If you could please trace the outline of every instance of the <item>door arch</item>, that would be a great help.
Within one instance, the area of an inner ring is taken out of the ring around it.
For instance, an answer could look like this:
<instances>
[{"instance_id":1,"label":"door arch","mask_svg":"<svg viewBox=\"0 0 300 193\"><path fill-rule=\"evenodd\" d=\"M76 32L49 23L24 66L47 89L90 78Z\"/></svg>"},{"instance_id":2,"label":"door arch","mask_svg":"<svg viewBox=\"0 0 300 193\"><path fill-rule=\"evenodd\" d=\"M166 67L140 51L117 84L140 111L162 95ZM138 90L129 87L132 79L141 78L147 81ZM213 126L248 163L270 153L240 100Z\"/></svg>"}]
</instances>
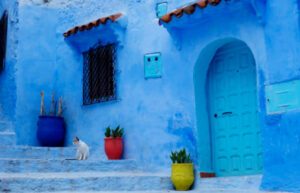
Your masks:
<instances>
[{"instance_id":1,"label":"door arch","mask_svg":"<svg viewBox=\"0 0 300 193\"><path fill-rule=\"evenodd\" d=\"M225 44L217 50L210 63L207 75L206 87L207 99L208 117L210 129L211 141L211 145L212 167L217 176L227 176L257 174L261 172L262 168L262 160L261 133L257 114L258 110L255 61L252 53L246 44L240 41L236 41Z\"/></svg>"}]
</instances>

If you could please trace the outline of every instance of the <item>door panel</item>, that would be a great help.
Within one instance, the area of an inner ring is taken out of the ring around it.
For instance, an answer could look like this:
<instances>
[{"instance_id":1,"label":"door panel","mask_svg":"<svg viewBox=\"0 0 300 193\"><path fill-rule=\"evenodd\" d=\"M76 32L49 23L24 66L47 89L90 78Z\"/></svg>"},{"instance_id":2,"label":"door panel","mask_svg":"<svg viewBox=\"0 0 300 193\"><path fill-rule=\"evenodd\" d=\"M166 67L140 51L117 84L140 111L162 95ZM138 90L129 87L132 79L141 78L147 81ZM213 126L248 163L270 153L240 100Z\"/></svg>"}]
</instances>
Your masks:
<instances>
[{"instance_id":1,"label":"door panel","mask_svg":"<svg viewBox=\"0 0 300 193\"><path fill-rule=\"evenodd\" d=\"M237 43L226 45L218 50L210 65L210 69L208 75L208 95L210 120L212 135L213 157L213 163L217 176L222 176L243 175L260 173L262 169L261 134L258 124L257 109L257 101L255 61L250 50L245 44Z\"/></svg>"}]
</instances>

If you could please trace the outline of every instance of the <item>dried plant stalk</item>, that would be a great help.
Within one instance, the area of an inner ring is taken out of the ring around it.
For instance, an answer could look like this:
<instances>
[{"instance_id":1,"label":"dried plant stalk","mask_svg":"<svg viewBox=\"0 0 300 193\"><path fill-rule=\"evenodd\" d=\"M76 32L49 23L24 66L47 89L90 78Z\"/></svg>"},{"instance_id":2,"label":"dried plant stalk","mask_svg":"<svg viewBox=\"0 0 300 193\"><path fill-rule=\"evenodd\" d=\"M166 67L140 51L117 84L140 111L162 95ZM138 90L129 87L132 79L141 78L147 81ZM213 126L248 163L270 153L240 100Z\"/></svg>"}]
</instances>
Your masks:
<instances>
[{"instance_id":1,"label":"dried plant stalk","mask_svg":"<svg viewBox=\"0 0 300 193\"><path fill-rule=\"evenodd\" d=\"M58 109L57 114L57 116L61 117L59 116L62 116L63 110L63 106L62 108L63 103L62 105L63 101L61 96L59 99Z\"/></svg>"},{"instance_id":2,"label":"dried plant stalk","mask_svg":"<svg viewBox=\"0 0 300 193\"><path fill-rule=\"evenodd\" d=\"M45 111L44 100L44 91L43 91L40 93L41 97L40 112L40 116L41 116L45 115Z\"/></svg>"},{"instance_id":3,"label":"dried plant stalk","mask_svg":"<svg viewBox=\"0 0 300 193\"><path fill-rule=\"evenodd\" d=\"M56 111L56 106L55 95L53 92L52 96L50 110L50 115L53 116L54 116Z\"/></svg>"}]
</instances>

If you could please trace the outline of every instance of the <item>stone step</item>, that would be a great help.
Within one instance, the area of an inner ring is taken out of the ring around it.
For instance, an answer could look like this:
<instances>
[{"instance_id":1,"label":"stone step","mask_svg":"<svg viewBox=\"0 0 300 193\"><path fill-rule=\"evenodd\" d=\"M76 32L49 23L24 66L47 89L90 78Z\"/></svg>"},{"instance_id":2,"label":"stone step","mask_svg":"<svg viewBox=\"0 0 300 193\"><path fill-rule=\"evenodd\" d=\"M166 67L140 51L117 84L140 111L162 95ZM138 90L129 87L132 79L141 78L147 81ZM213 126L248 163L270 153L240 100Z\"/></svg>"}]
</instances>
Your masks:
<instances>
[{"instance_id":1,"label":"stone step","mask_svg":"<svg viewBox=\"0 0 300 193\"><path fill-rule=\"evenodd\" d=\"M101 171L105 172L112 171L137 171L137 165L136 161L132 160L113 160L109 161L105 160L96 160L90 159L82 161L77 160L53 159L48 160L36 159L0 159L0 172L7 172L12 173L17 172L21 173L28 172L83 172L92 171L97 172Z\"/></svg>"},{"instance_id":2,"label":"stone step","mask_svg":"<svg viewBox=\"0 0 300 193\"><path fill-rule=\"evenodd\" d=\"M73 145L73 147L48 147L26 146L1 146L0 144L0 159L3 158L13 158L11 159L20 158L42 159L50 159L61 158L59 159L75 158L76 154L76 149ZM90 158L99 159L106 159L106 156L103 149L99 149L98 147L90 147Z\"/></svg>"},{"instance_id":3,"label":"stone step","mask_svg":"<svg viewBox=\"0 0 300 193\"><path fill-rule=\"evenodd\" d=\"M181 191L170 190L156 191L90 191L86 192L78 191L72 191L72 193L274 193L274 192L255 190L229 190L219 189L205 190L199 189L199 190ZM71 192L61 191L59 192L39 192L42 193L69 193ZM275 192L278 193L289 193L287 192ZM27 192L22 192L25 193Z\"/></svg>"},{"instance_id":4,"label":"stone step","mask_svg":"<svg viewBox=\"0 0 300 193\"><path fill-rule=\"evenodd\" d=\"M172 190L172 185L169 176L164 174L133 172L108 172L110 173L102 172L67 172L65 173L61 172L59 173L0 173L0 192L45 192L64 191L68 192L81 191L85 192L88 191L124 191L163 190Z\"/></svg>"},{"instance_id":5,"label":"stone step","mask_svg":"<svg viewBox=\"0 0 300 193\"><path fill-rule=\"evenodd\" d=\"M0 132L0 146L6 146L15 145L16 143L16 136L14 132L6 131L2 131L4 132Z\"/></svg>"},{"instance_id":6,"label":"stone step","mask_svg":"<svg viewBox=\"0 0 300 193\"><path fill-rule=\"evenodd\" d=\"M170 190L154 191L87 191L72 191L72 193L274 193L274 192L255 190L233 190L215 189L207 190L199 189L199 190L181 191ZM63 191L58 191L60 192L54 191L56 192L39 192L42 193L69 193L71 192ZM278 193L289 193L287 192L275 192ZM22 192L25 193L30 193L28 192Z\"/></svg>"},{"instance_id":7,"label":"stone step","mask_svg":"<svg viewBox=\"0 0 300 193\"><path fill-rule=\"evenodd\" d=\"M247 176L238 176L226 177L206 178L202 178L198 180L196 186L200 187L204 190L210 190L218 188L226 190L226 189L235 190L242 190L240 189L249 190L259 190L260 184L261 184L262 176L260 175L251 175Z\"/></svg>"},{"instance_id":8,"label":"stone step","mask_svg":"<svg viewBox=\"0 0 300 193\"><path fill-rule=\"evenodd\" d=\"M196 184L195 187L196 190L201 190L200 193L204 193L208 192L215 193L246 193L266 193L269 191L262 191L260 190L260 186L262 178L262 175L252 175L248 176L240 176L224 177L208 178L204 178L198 179ZM288 193L286 192L275 192L278 193Z\"/></svg>"},{"instance_id":9,"label":"stone step","mask_svg":"<svg viewBox=\"0 0 300 193\"><path fill-rule=\"evenodd\" d=\"M9 124L5 121L0 120L0 132L8 131L12 130L9 128L11 127L10 124Z\"/></svg>"},{"instance_id":10,"label":"stone step","mask_svg":"<svg viewBox=\"0 0 300 193\"><path fill-rule=\"evenodd\" d=\"M22 146L0 146L0 158L21 158L44 159L65 158L74 158L76 153L76 149L73 147L42 147Z\"/></svg>"},{"instance_id":11,"label":"stone step","mask_svg":"<svg viewBox=\"0 0 300 193\"><path fill-rule=\"evenodd\" d=\"M261 180L261 176L257 175L258 176L247 176L231 177L227 177L221 178L223 177L204 179L197 179L197 182L193 189L187 192L192 193L270 193L272 192L259 190L259 184ZM169 190L160 190L156 191L151 190L135 191L93 191L72 191L72 193L183 193L187 191L176 191L171 189ZM50 192L39 192L42 193L69 193L69 191L56 191ZM278 193L288 193L286 192L275 192ZM25 193L27 192L22 192Z\"/></svg>"}]
</instances>

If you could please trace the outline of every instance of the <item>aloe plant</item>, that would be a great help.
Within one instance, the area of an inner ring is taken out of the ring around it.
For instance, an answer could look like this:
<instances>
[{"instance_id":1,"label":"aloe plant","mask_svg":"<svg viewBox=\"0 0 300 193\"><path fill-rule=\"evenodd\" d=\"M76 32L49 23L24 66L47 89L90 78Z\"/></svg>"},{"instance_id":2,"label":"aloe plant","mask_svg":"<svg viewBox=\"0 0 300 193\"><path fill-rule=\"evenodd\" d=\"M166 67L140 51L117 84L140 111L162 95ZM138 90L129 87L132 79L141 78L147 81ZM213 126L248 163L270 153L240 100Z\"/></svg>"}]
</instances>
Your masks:
<instances>
[{"instance_id":1,"label":"aloe plant","mask_svg":"<svg viewBox=\"0 0 300 193\"><path fill-rule=\"evenodd\" d=\"M192 163L192 161L190 157L190 154L186 154L188 153L186 151L184 147L183 149L182 149L178 151L171 152L170 158L172 161L172 163Z\"/></svg>"},{"instance_id":2,"label":"aloe plant","mask_svg":"<svg viewBox=\"0 0 300 193\"><path fill-rule=\"evenodd\" d=\"M111 137L115 138L118 137L122 137L124 133L124 129L119 126L114 129L112 129L109 127L106 128L105 135L107 137Z\"/></svg>"}]
</instances>

